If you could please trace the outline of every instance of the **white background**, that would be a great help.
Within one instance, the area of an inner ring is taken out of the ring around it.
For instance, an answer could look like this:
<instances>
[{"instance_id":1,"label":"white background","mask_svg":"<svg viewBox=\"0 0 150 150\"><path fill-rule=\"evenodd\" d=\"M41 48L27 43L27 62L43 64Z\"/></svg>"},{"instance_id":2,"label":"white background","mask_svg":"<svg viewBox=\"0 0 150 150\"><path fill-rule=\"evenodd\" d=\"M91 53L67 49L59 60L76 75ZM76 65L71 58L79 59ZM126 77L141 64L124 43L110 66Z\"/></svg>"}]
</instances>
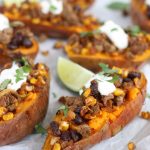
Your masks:
<instances>
[{"instance_id":1,"label":"white background","mask_svg":"<svg viewBox=\"0 0 150 150\"><path fill-rule=\"evenodd\" d=\"M135 142L137 147L137 150L150 150L150 122L139 118L138 117L123 129L119 134L112 138L102 142L90 149L93 150L126 150L128 142L131 141ZM52 77L51 84L51 92L48 112L43 124L45 128L46 127L48 126L52 115L54 114L59 106L57 99L61 96L75 95L75 93L73 93L67 90L61 83L57 77L56 71L57 57L62 56L66 57L65 53L61 50L57 50L53 49L53 45L55 41L56 40L50 39L45 42L40 44L40 51L44 51L48 50L49 51L49 55L45 57L45 56L40 55L42 54L40 52L35 62L43 62L50 67ZM112 11L106 8L106 5L111 2L116 0L96 0L95 4L92 7L87 13L91 13L102 21L109 20L109 19L113 20L124 27L131 26L132 22L129 17L122 17L121 13L120 12ZM8 146L0 147L0 150L41 150L41 148L44 142L45 138L45 136L37 135L34 134L27 137L20 142ZM141 69L146 75L149 81L150 81L150 64L148 63L147 63L141 67ZM149 99L147 99L144 105L143 109L145 110L149 110L150 112L150 104ZM56 93L57 97L58 98L53 97L52 93ZM150 84L148 84L148 90L150 93ZM129 0L122 0L123 2L127 2Z\"/></svg>"}]
</instances>

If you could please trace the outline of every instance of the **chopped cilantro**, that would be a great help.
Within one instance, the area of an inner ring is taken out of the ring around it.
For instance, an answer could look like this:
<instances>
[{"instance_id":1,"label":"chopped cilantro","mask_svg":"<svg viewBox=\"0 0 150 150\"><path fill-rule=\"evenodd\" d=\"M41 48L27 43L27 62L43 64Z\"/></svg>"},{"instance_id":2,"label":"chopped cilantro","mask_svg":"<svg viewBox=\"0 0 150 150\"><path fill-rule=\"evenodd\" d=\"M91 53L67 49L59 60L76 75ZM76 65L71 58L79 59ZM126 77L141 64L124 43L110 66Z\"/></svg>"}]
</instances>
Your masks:
<instances>
[{"instance_id":1,"label":"chopped cilantro","mask_svg":"<svg viewBox=\"0 0 150 150\"><path fill-rule=\"evenodd\" d=\"M56 6L52 5L50 7L50 11L54 11L58 8Z\"/></svg>"},{"instance_id":2,"label":"chopped cilantro","mask_svg":"<svg viewBox=\"0 0 150 150\"><path fill-rule=\"evenodd\" d=\"M60 106L58 110L63 110L64 116L66 117L68 113L69 109L68 106L64 105Z\"/></svg>"},{"instance_id":3,"label":"chopped cilantro","mask_svg":"<svg viewBox=\"0 0 150 150\"><path fill-rule=\"evenodd\" d=\"M41 124L37 124L35 127L35 133L44 135L45 133L46 135L47 131Z\"/></svg>"},{"instance_id":4,"label":"chopped cilantro","mask_svg":"<svg viewBox=\"0 0 150 150\"><path fill-rule=\"evenodd\" d=\"M0 85L0 90L2 90L6 89L9 83L11 83L11 80L9 79L5 79Z\"/></svg>"},{"instance_id":5,"label":"chopped cilantro","mask_svg":"<svg viewBox=\"0 0 150 150\"><path fill-rule=\"evenodd\" d=\"M111 32L119 30L117 28L113 28L112 30L111 28Z\"/></svg>"},{"instance_id":6,"label":"chopped cilantro","mask_svg":"<svg viewBox=\"0 0 150 150\"><path fill-rule=\"evenodd\" d=\"M95 34L100 33L100 30L93 30L95 31L82 32L80 33L80 37L82 37L91 36Z\"/></svg>"},{"instance_id":7,"label":"chopped cilantro","mask_svg":"<svg viewBox=\"0 0 150 150\"><path fill-rule=\"evenodd\" d=\"M140 27L136 25L134 26L133 27L129 29L129 31L132 36L136 36L140 33L142 32Z\"/></svg>"},{"instance_id":8,"label":"chopped cilantro","mask_svg":"<svg viewBox=\"0 0 150 150\"><path fill-rule=\"evenodd\" d=\"M121 2L115 1L117 2L113 2L106 6L110 9L115 10L122 10L120 11L124 10L128 10L130 6L130 4L129 3Z\"/></svg>"}]
</instances>

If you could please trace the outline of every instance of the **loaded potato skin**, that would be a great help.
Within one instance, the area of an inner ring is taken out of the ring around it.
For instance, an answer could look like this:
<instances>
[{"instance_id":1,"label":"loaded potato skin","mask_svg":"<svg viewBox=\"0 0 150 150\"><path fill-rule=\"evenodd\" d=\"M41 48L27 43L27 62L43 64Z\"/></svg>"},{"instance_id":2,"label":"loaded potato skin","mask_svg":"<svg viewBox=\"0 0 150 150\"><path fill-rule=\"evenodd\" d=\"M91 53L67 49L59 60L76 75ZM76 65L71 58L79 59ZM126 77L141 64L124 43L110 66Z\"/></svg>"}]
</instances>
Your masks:
<instances>
[{"instance_id":1,"label":"loaded potato skin","mask_svg":"<svg viewBox=\"0 0 150 150\"><path fill-rule=\"evenodd\" d=\"M53 14L53 12L42 12L42 7L41 9L42 4L26 2L22 3L19 8L14 5L15 6L8 6L10 7L4 6L6 5L0 7L0 11L12 21L21 21L29 27L36 35L40 35L43 34L49 37L60 38L67 38L74 33L78 33L91 30L97 28L99 24L99 23L95 18L91 16L85 15L83 10L72 6L75 6L71 4L72 2L69 3L65 0L63 3L63 11L58 14ZM22 8L22 12L19 12L20 8ZM26 8L28 9L24 9L24 7ZM33 11L34 13L31 12Z\"/></svg>"},{"instance_id":2,"label":"loaded potato skin","mask_svg":"<svg viewBox=\"0 0 150 150\"><path fill-rule=\"evenodd\" d=\"M4 90L0 92L1 97L0 98L0 108L1 112L0 113L1 117L0 124L0 146L5 145L17 142L33 132L35 126L43 120L46 114L48 105L49 93L49 84L50 80L49 71L47 67L45 65L41 64L36 64L38 65L33 66L31 73L30 71L30 76L25 83L22 84L21 88L16 91L13 91L8 89L4 89ZM11 105L7 105L6 100L8 103L8 99ZM6 109L6 112L2 111ZM16 96L13 95L15 94Z\"/></svg>"},{"instance_id":3,"label":"loaded potato skin","mask_svg":"<svg viewBox=\"0 0 150 150\"><path fill-rule=\"evenodd\" d=\"M147 81L145 77L142 73L132 70L121 69L114 67L115 70L118 70L118 72L121 76L121 78L113 83L116 87L116 91L115 88L113 94L109 94L104 96L108 90L100 89L100 84L103 85L105 84L105 89L109 89L108 88L105 81L98 77L94 77L90 80L88 80L92 82L89 89L89 82L87 82L83 88L81 96L77 97L62 97L59 101L65 105L59 109L54 119L50 124L48 131L48 135L46 139L45 143L42 150L58 150L62 149L67 150L81 150L88 149L94 145L115 135L120 131L129 123L139 114L145 99L146 93L146 87ZM110 87L109 88L112 91L114 86L113 87L112 83L108 83ZM103 68L101 74L104 70L110 72L112 71ZM65 114L68 108L68 115ZM101 90L101 94L97 93Z\"/></svg>"}]
</instances>

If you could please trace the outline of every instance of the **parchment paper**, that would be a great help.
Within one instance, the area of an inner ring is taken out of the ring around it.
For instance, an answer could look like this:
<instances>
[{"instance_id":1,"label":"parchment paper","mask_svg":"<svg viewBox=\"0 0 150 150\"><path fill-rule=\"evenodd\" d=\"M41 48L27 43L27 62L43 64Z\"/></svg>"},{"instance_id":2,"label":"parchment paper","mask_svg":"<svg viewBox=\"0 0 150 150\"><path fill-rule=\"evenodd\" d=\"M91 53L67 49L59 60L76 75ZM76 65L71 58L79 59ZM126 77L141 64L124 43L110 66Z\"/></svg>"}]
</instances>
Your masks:
<instances>
[{"instance_id":1,"label":"parchment paper","mask_svg":"<svg viewBox=\"0 0 150 150\"><path fill-rule=\"evenodd\" d=\"M129 141L131 141L135 142L137 149L138 150L150 150L150 122L139 118L140 117L137 117L118 134L114 137L98 144L92 148L90 149L93 150L127 150L127 145ZM48 126L52 116L56 111L59 106L57 100L60 96L75 95L75 93L73 93L67 90L61 83L58 79L57 76L56 71L57 57L62 56L66 57L66 56L62 50L57 50L53 49L53 45L55 41L56 40L50 39L40 44L40 51L44 51L48 50L49 51L49 55L45 57L39 53L38 58L37 56L36 62L43 62L50 67L52 79L51 82L51 89L50 94L49 107L46 118L45 119L43 123L44 127ZM103 21L111 19L120 24L124 27L126 27L133 24L132 23L129 17L122 17L121 13L120 12L112 11L106 8L106 5L111 2L116 0L96 0L96 2L92 8L86 13L91 13ZM0 150L41 150L41 148L44 142L45 138L46 137L38 134L34 134L25 138L20 142L7 146L0 147ZM150 91L150 63L147 63L141 67L141 69L145 74L146 75L149 82L147 88L149 93ZM147 111L146 110L150 111L150 100L146 98L146 101L143 107L143 110ZM56 93L57 97L55 98L53 97L52 93ZM121 0L120 1L126 2L129 0Z\"/></svg>"}]
</instances>

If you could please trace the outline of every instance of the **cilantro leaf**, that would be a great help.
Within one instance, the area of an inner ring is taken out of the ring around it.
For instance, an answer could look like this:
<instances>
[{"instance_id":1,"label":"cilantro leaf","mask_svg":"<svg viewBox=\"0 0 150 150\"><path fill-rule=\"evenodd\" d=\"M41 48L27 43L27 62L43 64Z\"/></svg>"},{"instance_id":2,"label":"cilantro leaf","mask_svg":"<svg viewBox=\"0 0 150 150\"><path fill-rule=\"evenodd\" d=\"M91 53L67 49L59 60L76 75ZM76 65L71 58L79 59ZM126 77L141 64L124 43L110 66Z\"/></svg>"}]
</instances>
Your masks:
<instances>
[{"instance_id":1,"label":"cilantro leaf","mask_svg":"<svg viewBox=\"0 0 150 150\"><path fill-rule=\"evenodd\" d=\"M92 35L102 32L99 30L92 30L94 31L82 32L80 33L80 37L92 36Z\"/></svg>"},{"instance_id":2,"label":"cilantro leaf","mask_svg":"<svg viewBox=\"0 0 150 150\"><path fill-rule=\"evenodd\" d=\"M44 135L45 134L47 133L47 130L44 128L43 127L41 124L37 124L35 127L35 133Z\"/></svg>"},{"instance_id":3,"label":"cilantro leaf","mask_svg":"<svg viewBox=\"0 0 150 150\"><path fill-rule=\"evenodd\" d=\"M117 1L119 2L115 1L117 2L113 2L106 6L110 9L115 10L128 10L130 6L130 4L129 3L121 2Z\"/></svg>"},{"instance_id":4,"label":"cilantro leaf","mask_svg":"<svg viewBox=\"0 0 150 150\"><path fill-rule=\"evenodd\" d=\"M133 27L129 29L129 31L132 36L136 36L140 33L142 32L140 27L136 25L134 26Z\"/></svg>"},{"instance_id":5,"label":"cilantro leaf","mask_svg":"<svg viewBox=\"0 0 150 150\"><path fill-rule=\"evenodd\" d=\"M11 83L11 80L9 79L5 79L0 85L0 90L2 90L6 89L9 83Z\"/></svg>"},{"instance_id":6,"label":"cilantro leaf","mask_svg":"<svg viewBox=\"0 0 150 150\"><path fill-rule=\"evenodd\" d=\"M52 5L50 7L50 11L54 11L58 8L56 6Z\"/></svg>"},{"instance_id":7,"label":"cilantro leaf","mask_svg":"<svg viewBox=\"0 0 150 150\"><path fill-rule=\"evenodd\" d=\"M66 117L68 113L69 109L68 106L64 105L60 106L58 110L63 110L64 116Z\"/></svg>"},{"instance_id":8,"label":"cilantro leaf","mask_svg":"<svg viewBox=\"0 0 150 150\"><path fill-rule=\"evenodd\" d=\"M117 28L113 28L112 30L111 28L111 32L119 30Z\"/></svg>"},{"instance_id":9,"label":"cilantro leaf","mask_svg":"<svg viewBox=\"0 0 150 150\"><path fill-rule=\"evenodd\" d=\"M119 76L118 75L114 75L112 80L111 80L108 82L114 83L119 80Z\"/></svg>"},{"instance_id":10,"label":"cilantro leaf","mask_svg":"<svg viewBox=\"0 0 150 150\"><path fill-rule=\"evenodd\" d=\"M110 69L108 65L109 64L100 63L99 65L101 68L103 73L106 74L112 74L117 73L117 70L113 69Z\"/></svg>"}]
</instances>

